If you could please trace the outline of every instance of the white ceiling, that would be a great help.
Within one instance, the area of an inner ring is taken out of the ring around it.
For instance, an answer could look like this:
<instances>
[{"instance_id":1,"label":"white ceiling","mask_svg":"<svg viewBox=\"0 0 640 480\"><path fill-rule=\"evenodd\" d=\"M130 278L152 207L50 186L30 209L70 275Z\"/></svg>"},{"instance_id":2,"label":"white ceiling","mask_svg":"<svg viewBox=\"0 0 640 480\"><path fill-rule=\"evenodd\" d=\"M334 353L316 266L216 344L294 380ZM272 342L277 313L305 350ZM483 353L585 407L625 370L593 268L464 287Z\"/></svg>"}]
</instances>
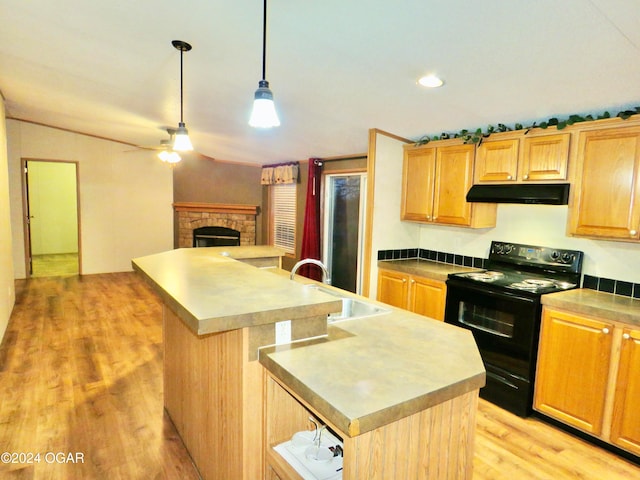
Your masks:
<instances>
[{"instance_id":1,"label":"white ceiling","mask_svg":"<svg viewBox=\"0 0 640 480\"><path fill-rule=\"evenodd\" d=\"M262 0L121 0L99 1L75 0L0 0L0 90L5 97L8 116L136 144L153 145L166 137L162 127L176 127L179 120L179 52L170 45L173 38L190 42L194 50L184 54L184 118L196 150L212 158L260 164L366 152L369 128L377 128L408 138L481 127L489 124L540 121L551 117L619 110L640 105L640 0L486 0L479 2L456 0L270 0L268 10L267 78L273 91L282 126L271 130L255 130L247 125L254 92L261 76ZM418 77L433 71L447 82L441 89L427 90L415 84Z\"/></svg>"}]
</instances>

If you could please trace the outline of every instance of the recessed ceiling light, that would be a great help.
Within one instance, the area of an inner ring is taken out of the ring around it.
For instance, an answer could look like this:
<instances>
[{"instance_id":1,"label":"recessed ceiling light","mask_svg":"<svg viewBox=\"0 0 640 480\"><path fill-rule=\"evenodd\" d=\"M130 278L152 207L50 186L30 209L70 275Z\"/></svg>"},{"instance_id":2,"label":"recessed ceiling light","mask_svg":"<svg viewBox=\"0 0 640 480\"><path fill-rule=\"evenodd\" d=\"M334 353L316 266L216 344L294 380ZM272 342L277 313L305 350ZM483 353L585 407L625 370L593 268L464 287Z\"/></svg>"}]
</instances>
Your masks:
<instances>
[{"instance_id":1,"label":"recessed ceiling light","mask_svg":"<svg viewBox=\"0 0 640 480\"><path fill-rule=\"evenodd\" d=\"M419 84L425 87L432 88L436 88L442 86L444 82L438 77L433 74L432 74L421 77L418 81Z\"/></svg>"}]
</instances>

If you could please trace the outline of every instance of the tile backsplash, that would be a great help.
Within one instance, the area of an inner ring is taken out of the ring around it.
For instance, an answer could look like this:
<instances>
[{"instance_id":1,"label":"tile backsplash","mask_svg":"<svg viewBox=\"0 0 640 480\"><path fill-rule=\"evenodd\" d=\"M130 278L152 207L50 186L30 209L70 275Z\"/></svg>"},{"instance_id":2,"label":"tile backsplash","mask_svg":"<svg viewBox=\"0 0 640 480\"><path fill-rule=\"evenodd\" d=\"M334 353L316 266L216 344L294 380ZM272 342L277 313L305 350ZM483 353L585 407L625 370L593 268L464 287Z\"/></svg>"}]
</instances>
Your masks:
<instances>
[{"instance_id":1,"label":"tile backsplash","mask_svg":"<svg viewBox=\"0 0 640 480\"><path fill-rule=\"evenodd\" d=\"M585 274L583 277L583 288L587 288L591 289L640 299L640 284L606 278L597 277Z\"/></svg>"},{"instance_id":2,"label":"tile backsplash","mask_svg":"<svg viewBox=\"0 0 640 480\"><path fill-rule=\"evenodd\" d=\"M478 268L485 268L487 259L478 257L470 257L447 252L443 252L418 248L413 248L409 249L378 250L378 260L421 259ZM584 274L582 288L586 288L619 295L640 299L640 284L606 278L602 278Z\"/></svg>"},{"instance_id":3,"label":"tile backsplash","mask_svg":"<svg viewBox=\"0 0 640 480\"><path fill-rule=\"evenodd\" d=\"M473 257L460 255L447 252L443 252L418 248L411 249L378 250L378 260L416 259L416 258L464 266L479 268L485 268L485 263L488 259L477 257Z\"/></svg>"}]
</instances>

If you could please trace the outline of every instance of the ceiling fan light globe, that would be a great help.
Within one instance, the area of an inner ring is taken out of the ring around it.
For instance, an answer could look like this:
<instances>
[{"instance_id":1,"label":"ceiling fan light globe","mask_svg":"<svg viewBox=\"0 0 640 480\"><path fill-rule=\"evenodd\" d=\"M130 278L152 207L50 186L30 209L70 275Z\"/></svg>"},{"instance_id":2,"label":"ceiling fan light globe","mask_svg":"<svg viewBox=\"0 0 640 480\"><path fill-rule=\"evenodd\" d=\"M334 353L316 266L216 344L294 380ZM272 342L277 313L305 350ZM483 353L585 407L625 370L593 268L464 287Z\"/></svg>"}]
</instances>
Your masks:
<instances>
[{"instance_id":1,"label":"ceiling fan light globe","mask_svg":"<svg viewBox=\"0 0 640 480\"><path fill-rule=\"evenodd\" d=\"M164 150L159 153L158 152L158 157L164 162L171 164L177 163L181 161L181 157L180 156L177 152L173 151L170 151Z\"/></svg>"},{"instance_id":2,"label":"ceiling fan light globe","mask_svg":"<svg viewBox=\"0 0 640 480\"><path fill-rule=\"evenodd\" d=\"M180 156L177 152L173 151L169 153L167 162L170 164L174 164L179 162L181 161L181 157Z\"/></svg>"}]
</instances>

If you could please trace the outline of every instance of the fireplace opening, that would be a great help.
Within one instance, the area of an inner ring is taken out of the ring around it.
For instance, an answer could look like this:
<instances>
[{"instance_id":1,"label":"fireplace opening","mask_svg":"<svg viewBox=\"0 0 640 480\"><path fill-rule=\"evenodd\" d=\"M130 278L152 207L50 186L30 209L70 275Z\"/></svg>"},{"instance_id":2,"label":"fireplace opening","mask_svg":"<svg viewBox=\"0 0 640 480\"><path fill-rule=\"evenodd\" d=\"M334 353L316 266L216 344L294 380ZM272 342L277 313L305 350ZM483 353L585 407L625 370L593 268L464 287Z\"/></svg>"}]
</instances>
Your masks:
<instances>
[{"instance_id":1,"label":"fireplace opening","mask_svg":"<svg viewBox=\"0 0 640 480\"><path fill-rule=\"evenodd\" d=\"M204 247L227 246L240 246L240 231L229 228L216 226L207 226L203 227L200 227L193 230L193 247Z\"/></svg>"}]
</instances>

